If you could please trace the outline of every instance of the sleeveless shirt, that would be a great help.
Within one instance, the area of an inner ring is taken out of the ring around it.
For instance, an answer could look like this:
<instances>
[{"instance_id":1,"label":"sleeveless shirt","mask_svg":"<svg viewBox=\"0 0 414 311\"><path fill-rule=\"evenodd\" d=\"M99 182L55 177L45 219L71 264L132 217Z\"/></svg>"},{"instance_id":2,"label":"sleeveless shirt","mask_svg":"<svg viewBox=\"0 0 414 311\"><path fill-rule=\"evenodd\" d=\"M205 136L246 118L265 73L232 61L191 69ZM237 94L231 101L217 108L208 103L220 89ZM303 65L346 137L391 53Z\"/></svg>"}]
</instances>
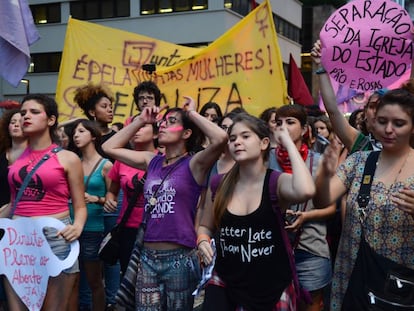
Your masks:
<instances>
[{"instance_id":1,"label":"sleeveless shirt","mask_svg":"<svg viewBox=\"0 0 414 311\"><path fill-rule=\"evenodd\" d=\"M195 218L198 200L201 191L201 187L196 181L193 176L189 164L192 156L185 157L170 165L163 166L163 162L165 158L163 155L156 155L149 164L147 171L147 177L144 188L145 206L146 211L150 207L149 202L152 197L156 193L157 202L148 220L145 234L144 241L149 242L167 242L174 243L191 248L196 248Z\"/></svg>"},{"instance_id":2,"label":"sleeveless shirt","mask_svg":"<svg viewBox=\"0 0 414 311\"><path fill-rule=\"evenodd\" d=\"M52 156L46 161L36 170L18 203L14 214L20 216L28 217L39 216L45 216L64 212L69 210L68 200L70 193L66 174L55 153L50 151L58 145L53 144L44 150L31 150L29 146L22 154L9 168L8 178L13 201L16 196L19 189L25 177L41 158L48 153Z\"/></svg>"},{"instance_id":3,"label":"sleeveless shirt","mask_svg":"<svg viewBox=\"0 0 414 311\"><path fill-rule=\"evenodd\" d=\"M271 310L280 298L281 294L292 281L292 274L288 256L281 232L277 219L270 200L269 187L269 177L272 170L268 170L264 182L261 201L259 207L250 214L243 216L235 215L226 210L217 233L217 257L215 265L215 269L220 278L226 283L226 290L232 302L241 305L249 310ZM215 175L211 184L215 183Z\"/></svg>"}]
</instances>

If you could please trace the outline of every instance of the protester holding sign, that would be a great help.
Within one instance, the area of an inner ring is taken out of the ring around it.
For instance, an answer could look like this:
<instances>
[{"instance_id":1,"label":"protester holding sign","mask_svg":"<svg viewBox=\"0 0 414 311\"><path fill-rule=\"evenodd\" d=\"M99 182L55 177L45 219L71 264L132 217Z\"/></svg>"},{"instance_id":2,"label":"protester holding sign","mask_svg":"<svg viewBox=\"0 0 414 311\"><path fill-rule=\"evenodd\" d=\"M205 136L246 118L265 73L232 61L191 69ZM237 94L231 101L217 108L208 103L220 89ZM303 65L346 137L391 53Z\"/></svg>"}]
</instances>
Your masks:
<instances>
[{"instance_id":1,"label":"protester holding sign","mask_svg":"<svg viewBox=\"0 0 414 311\"><path fill-rule=\"evenodd\" d=\"M24 217L38 218L44 216L56 218L67 225L57 232L52 228L43 230L53 252L61 259L66 258L70 250L70 242L76 241L80 235L87 217L82 183L83 177L82 167L79 157L72 152L64 150L53 152L57 146L54 142L58 116L57 104L52 98L38 94L24 96L20 111L22 118L22 127L24 135L28 138L29 146L10 168L8 180L11 187L12 205L16 202L13 218ZM70 268L64 270L55 277L51 277L48 282L46 296L39 298L40 306L43 301L43 310L53 310L66 309L75 277L75 272L79 272L77 260ZM16 282L9 279L5 283L9 306L10 310L26 310L27 302L23 302L16 293ZM34 173L20 199L16 198L25 177L45 155L51 156ZM70 221L68 201L71 197L74 209L74 222Z\"/></svg>"},{"instance_id":2,"label":"protester holding sign","mask_svg":"<svg viewBox=\"0 0 414 311\"><path fill-rule=\"evenodd\" d=\"M409 68L414 55L412 44L413 24L410 16L406 10L394 1L386 0L379 1L355 0L347 3L332 14L325 23L320 33L320 37L323 48L322 63L334 81L355 90L364 91L372 91L387 87L404 75Z\"/></svg>"},{"instance_id":3,"label":"protester holding sign","mask_svg":"<svg viewBox=\"0 0 414 311\"><path fill-rule=\"evenodd\" d=\"M141 114L104 144L103 150L118 160L142 170L147 170L147 177L144 188L145 206L147 223L143 247L140 251L140 264L136 284L136 310L150 309L155 310L191 310L193 306L192 292L198 283L198 260L196 252L192 251L196 246L195 219L200 192L210 168L219 157L227 141L227 135L222 129L199 114L195 110L195 101L191 98L185 97L184 109L174 108L167 110L162 120L157 120L159 107L145 107ZM136 151L122 148L142 126L159 122L159 131L158 138L159 144L165 146L165 155L157 155L150 151ZM197 137L197 127L209 138L210 142L207 148L193 155L188 154L193 150Z\"/></svg>"},{"instance_id":4,"label":"protester holding sign","mask_svg":"<svg viewBox=\"0 0 414 311\"><path fill-rule=\"evenodd\" d=\"M366 105L364 108L366 127L369 132L369 136L366 136L357 129L351 126L339 109L337 105L336 98L331 82L330 78L327 72L321 64L322 51L321 42L318 40L314 45L312 49L311 54L314 63L319 67L316 71L317 76L319 80L320 89L324 105L330 118L333 129L335 133L340 139L348 150L352 153L359 150L367 150L380 149L380 145L376 141L372 134L375 114L375 110L380 98L384 93L384 91L377 90L370 96Z\"/></svg>"}]
</instances>

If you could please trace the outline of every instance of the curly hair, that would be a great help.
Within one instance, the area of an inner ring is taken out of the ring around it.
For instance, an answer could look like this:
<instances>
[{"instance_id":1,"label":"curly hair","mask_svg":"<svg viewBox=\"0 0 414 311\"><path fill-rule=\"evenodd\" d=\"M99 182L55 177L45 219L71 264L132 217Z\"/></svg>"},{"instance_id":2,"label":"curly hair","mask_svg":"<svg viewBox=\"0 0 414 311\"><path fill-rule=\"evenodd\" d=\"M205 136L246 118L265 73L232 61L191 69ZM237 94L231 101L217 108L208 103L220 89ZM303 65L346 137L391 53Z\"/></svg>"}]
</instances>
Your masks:
<instances>
[{"instance_id":1,"label":"curly hair","mask_svg":"<svg viewBox=\"0 0 414 311\"><path fill-rule=\"evenodd\" d=\"M3 114L0 120L0 154L2 154L8 150L12 145L12 140L11 136L9 132L9 125L12 118L15 114L20 112L20 109L13 109L9 110L6 110Z\"/></svg>"},{"instance_id":2,"label":"curly hair","mask_svg":"<svg viewBox=\"0 0 414 311\"><path fill-rule=\"evenodd\" d=\"M153 94L155 98L155 106L160 106L161 96L161 92L157 85L154 82L150 81L144 81L139 84L134 88L133 95L134 101L138 109L139 109L138 101L139 94L142 92L148 92L149 94Z\"/></svg>"},{"instance_id":3,"label":"curly hair","mask_svg":"<svg viewBox=\"0 0 414 311\"><path fill-rule=\"evenodd\" d=\"M108 98L112 103L114 100L113 96L110 90L104 85L96 85L92 83L87 83L89 84L83 86L76 89L75 93L74 100L83 111L85 115L89 120L94 120L93 116L89 112L90 110L94 110L97 103L102 97Z\"/></svg>"}]
</instances>

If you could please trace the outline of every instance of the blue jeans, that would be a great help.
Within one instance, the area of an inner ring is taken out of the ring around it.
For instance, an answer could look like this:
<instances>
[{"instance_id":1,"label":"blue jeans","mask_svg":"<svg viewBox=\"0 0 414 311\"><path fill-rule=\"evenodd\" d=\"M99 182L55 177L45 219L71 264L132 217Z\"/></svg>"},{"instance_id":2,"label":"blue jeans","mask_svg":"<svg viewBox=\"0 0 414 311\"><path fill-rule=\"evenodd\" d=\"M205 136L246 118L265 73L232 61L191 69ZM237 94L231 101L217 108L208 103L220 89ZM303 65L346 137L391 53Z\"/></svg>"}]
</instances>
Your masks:
<instances>
[{"instance_id":1,"label":"blue jeans","mask_svg":"<svg viewBox=\"0 0 414 311\"><path fill-rule=\"evenodd\" d=\"M105 287L106 301L107 304L116 304L115 297L120 285L120 266L119 261L114 265L104 264ZM117 216L105 215L104 218L104 228L105 232L104 235L110 231L116 224Z\"/></svg>"}]
</instances>

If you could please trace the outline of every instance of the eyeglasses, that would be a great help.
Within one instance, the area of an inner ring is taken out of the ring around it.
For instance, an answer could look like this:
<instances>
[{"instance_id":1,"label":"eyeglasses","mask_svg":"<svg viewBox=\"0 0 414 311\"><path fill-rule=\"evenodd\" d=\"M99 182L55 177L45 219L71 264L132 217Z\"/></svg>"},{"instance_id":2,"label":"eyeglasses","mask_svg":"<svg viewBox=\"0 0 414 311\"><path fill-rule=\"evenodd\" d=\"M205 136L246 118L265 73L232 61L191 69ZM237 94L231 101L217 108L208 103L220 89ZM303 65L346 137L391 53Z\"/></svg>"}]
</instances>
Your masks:
<instances>
[{"instance_id":1,"label":"eyeglasses","mask_svg":"<svg viewBox=\"0 0 414 311\"><path fill-rule=\"evenodd\" d=\"M154 101L155 99L155 97L151 95L147 96L143 95L139 95L141 96L138 96L138 100L141 101L147 100L148 101Z\"/></svg>"},{"instance_id":2,"label":"eyeglasses","mask_svg":"<svg viewBox=\"0 0 414 311\"><path fill-rule=\"evenodd\" d=\"M181 120L174 116L167 116L169 117L165 117L158 122L158 127L160 127L162 123L164 123L165 122L167 127L170 126L177 124Z\"/></svg>"}]
</instances>

